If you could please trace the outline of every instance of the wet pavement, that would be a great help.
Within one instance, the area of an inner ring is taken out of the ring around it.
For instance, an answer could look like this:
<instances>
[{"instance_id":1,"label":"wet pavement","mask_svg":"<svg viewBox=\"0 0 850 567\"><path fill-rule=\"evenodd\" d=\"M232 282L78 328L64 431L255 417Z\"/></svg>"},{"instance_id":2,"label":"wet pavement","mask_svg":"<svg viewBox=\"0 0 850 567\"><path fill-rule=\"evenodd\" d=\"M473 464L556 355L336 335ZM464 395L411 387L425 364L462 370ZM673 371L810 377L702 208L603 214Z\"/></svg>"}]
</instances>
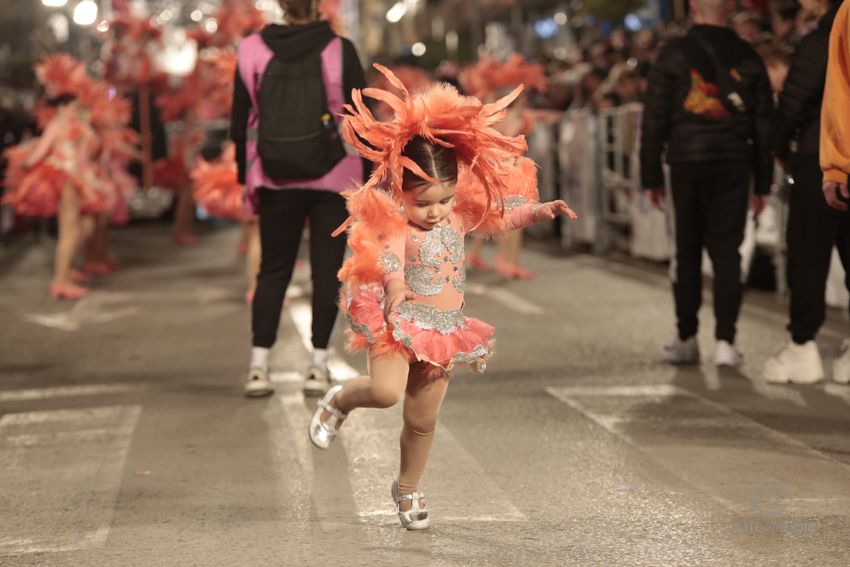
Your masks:
<instances>
[{"instance_id":1,"label":"wet pavement","mask_svg":"<svg viewBox=\"0 0 850 567\"><path fill-rule=\"evenodd\" d=\"M806 387L767 386L758 377L760 367L785 339L785 308L770 294L748 293L739 329L739 346L748 358L740 371L719 371L711 364L674 369L659 362L658 346L673 335L672 298L662 269L579 255L565 255L540 244L525 252L526 263L538 273L535 281L502 283L492 274L472 274L467 299L468 312L497 326L497 354L484 377L462 371L454 378L442 412L433 457L423 482L434 527L426 532L404 532L395 517L389 491L397 465L400 410L360 410L352 415L332 450L318 453L305 437L314 402L300 394L299 375L309 364L309 266L299 269L272 358L276 395L262 400L244 400L240 391L249 349L249 314L244 301L245 282L234 229L208 231L197 249L173 249L165 226L143 225L116 232L115 248L126 269L95 285L95 294L75 304L48 300L49 249L33 247L0 281L0 565L160 566L263 565L847 565L850 547L850 387L830 383ZM828 369L846 332L844 315L834 313L818 340ZM344 354L338 327L333 370L340 379L365 371L365 358ZM711 305L707 300L699 339L705 360L713 351Z\"/></svg>"}]
</instances>

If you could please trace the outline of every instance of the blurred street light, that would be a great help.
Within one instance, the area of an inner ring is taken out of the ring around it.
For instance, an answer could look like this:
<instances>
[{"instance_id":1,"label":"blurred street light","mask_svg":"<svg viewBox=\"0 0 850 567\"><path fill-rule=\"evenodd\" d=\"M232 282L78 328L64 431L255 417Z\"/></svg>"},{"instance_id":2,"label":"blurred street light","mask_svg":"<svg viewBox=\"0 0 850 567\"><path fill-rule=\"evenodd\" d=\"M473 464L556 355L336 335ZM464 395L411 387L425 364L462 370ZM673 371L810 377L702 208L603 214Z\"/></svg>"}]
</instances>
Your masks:
<instances>
[{"instance_id":1,"label":"blurred street light","mask_svg":"<svg viewBox=\"0 0 850 567\"><path fill-rule=\"evenodd\" d=\"M414 56L419 57L423 56L427 52L427 48L425 44L421 42L417 42L412 46L411 51Z\"/></svg>"},{"instance_id":2,"label":"blurred street light","mask_svg":"<svg viewBox=\"0 0 850 567\"><path fill-rule=\"evenodd\" d=\"M97 20L98 12L98 5L92 0L83 0L74 8L73 15L73 19L76 24L83 26L87 26L92 24Z\"/></svg>"},{"instance_id":3,"label":"blurred street light","mask_svg":"<svg viewBox=\"0 0 850 567\"><path fill-rule=\"evenodd\" d=\"M396 2L388 11L386 15L387 21L391 23L396 23L400 21L404 16L407 12L407 6L402 2Z\"/></svg>"},{"instance_id":4,"label":"blurred street light","mask_svg":"<svg viewBox=\"0 0 850 567\"><path fill-rule=\"evenodd\" d=\"M67 4L67 0L42 0L42 4L47 7L62 7L66 5Z\"/></svg>"}]
</instances>

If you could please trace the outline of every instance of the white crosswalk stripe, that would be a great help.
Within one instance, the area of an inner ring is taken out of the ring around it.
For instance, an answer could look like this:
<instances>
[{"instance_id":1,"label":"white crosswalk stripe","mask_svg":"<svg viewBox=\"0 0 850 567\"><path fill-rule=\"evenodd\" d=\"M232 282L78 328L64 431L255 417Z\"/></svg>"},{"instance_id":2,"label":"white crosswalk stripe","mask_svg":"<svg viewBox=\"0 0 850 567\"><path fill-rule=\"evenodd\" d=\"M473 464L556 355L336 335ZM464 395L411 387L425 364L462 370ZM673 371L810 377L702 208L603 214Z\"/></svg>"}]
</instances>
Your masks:
<instances>
[{"instance_id":1,"label":"white crosswalk stripe","mask_svg":"<svg viewBox=\"0 0 850 567\"><path fill-rule=\"evenodd\" d=\"M429 503L439 521L524 521L525 517L468 452L447 427L439 425L431 458L423 482L423 489L427 490ZM402 425L401 404L389 410L360 409L351 414L342 429L338 442L343 443L348 461L349 477L358 515L365 519L377 516L395 516L394 506L390 496L390 485L397 476L399 464L398 436ZM304 432L305 441L310 415L304 411L303 399L299 393L282 396L289 426ZM311 349L309 338L311 317L310 308L305 304L293 304L289 311L306 348ZM337 359L338 366L347 378L354 378L360 374L341 359ZM312 473L312 457L307 454L303 458ZM342 378L332 369L335 378Z\"/></svg>"},{"instance_id":2,"label":"white crosswalk stripe","mask_svg":"<svg viewBox=\"0 0 850 567\"><path fill-rule=\"evenodd\" d=\"M76 550L102 547L107 539L131 437L141 412L141 406L109 406L95 408L55 410L3 415L0 419L0 476L3 480L4 508L15 513L0 513L0 556Z\"/></svg>"},{"instance_id":3,"label":"white crosswalk stripe","mask_svg":"<svg viewBox=\"0 0 850 567\"><path fill-rule=\"evenodd\" d=\"M73 386L65 386L31 389L0 391L0 402L16 402L42 400L57 398L68 398L103 395L135 393L149 390L149 384L121 384L92 384Z\"/></svg>"},{"instance_id":4,"label":"white crosswalk stripe","mask_svg":"<svg viewBox=\"0 0 850 567\"><path fill-rule=\"evenodd\" d=\"M850 467L791 437L756 422L712 401L672 385L657 385L548 388L548 392L616 436L649 456L658 463L733 512L742 514L782 512L786 516L811 517L827 513L844 514L850 502ZM806 467L805 483L799 482L801 465ZM761 497L768 498L771 509L765 512ZM717 440L717 432L726 432L722 443Z\"/></svg>"},{"instance_id":5,"label":"white crosswalk stripe","mask_svg":"<svg viewBox=\"0 0 850 567\"><path fill-rule=\"evenodd\" d=\"M436 521L523 521L525 517L447 427L439 424L432 453L421 488L427 494L429 506ZM348 456L350 480L359 516L366 517L395 514L390 494L390 485L397 476L399 464L398 438L402 423L400 405L390 410L359 410L352 413L340 436Z\"/></svg>"}]
</instances>

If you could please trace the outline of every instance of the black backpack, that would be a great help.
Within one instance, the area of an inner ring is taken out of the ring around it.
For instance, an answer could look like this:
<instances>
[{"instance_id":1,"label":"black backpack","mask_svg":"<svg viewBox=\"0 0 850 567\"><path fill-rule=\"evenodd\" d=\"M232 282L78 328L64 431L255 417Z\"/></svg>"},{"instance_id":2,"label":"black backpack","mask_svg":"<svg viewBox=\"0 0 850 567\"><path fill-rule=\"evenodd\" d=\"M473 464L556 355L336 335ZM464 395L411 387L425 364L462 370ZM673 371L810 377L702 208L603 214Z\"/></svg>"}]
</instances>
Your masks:
<instances>
[{"instance_id":1,"label":"black backpack","mask_svg":"<svg viewBox=\"0 0 850 567\"><path fill-rule=\"evenodd\" d=\"M339 135L336 123L329 111L323 78L321 53L317 52L307 57L294 61L285 61L275 56L269 62L263 74L257 100L259 108L258 151L265 175L274 180L318 179L328 173L342 160L346 152Z\"/></svg>"}]
</instances>

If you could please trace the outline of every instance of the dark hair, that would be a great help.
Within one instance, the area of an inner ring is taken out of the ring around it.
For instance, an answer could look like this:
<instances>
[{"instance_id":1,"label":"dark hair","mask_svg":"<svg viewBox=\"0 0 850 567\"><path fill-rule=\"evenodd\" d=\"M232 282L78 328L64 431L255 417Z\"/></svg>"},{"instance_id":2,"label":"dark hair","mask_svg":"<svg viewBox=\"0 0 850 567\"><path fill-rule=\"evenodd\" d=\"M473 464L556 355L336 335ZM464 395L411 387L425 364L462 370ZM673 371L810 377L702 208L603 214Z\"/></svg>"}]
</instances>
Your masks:
<instances>
[{"instance_id":1,"label":"dark hair","mask_svg":"<svg viewBox=\"0 0 850 567\"><path fill-rule=\"evenodd\" d=\"M46 98L46 102L49 107L58 107L66 105L76 100L76 96L72 94L66 94L55 97Z\"/></svg>"},{"instance_id":2,"label":"dark hair","mask_svg":"<svg viewBox=\"0 0 850 567\"><path fill-rule=\"evenodd\" d=\"M425 173L441 182L447 182L456 183L458 176L458 167L456 155L453 149L431 142L423 136L415 136L407 144L401 154L410 159L420 167ZM423 185L429 184L428 182L405 168L402 184L403 191L407 191Z\"/></svg>"},{"instance_id":3,"label":"dark hair","mask_svg":"<svg viewBox=\"0 0 850 567\"><path fill-rule=\"evenodd\" d=\"M318 0L279 0L279 3L284 12L286 18L292 17L299 20L314 19L318 19L319 15L318 8Z\"/></svg>"}]
</instances>

